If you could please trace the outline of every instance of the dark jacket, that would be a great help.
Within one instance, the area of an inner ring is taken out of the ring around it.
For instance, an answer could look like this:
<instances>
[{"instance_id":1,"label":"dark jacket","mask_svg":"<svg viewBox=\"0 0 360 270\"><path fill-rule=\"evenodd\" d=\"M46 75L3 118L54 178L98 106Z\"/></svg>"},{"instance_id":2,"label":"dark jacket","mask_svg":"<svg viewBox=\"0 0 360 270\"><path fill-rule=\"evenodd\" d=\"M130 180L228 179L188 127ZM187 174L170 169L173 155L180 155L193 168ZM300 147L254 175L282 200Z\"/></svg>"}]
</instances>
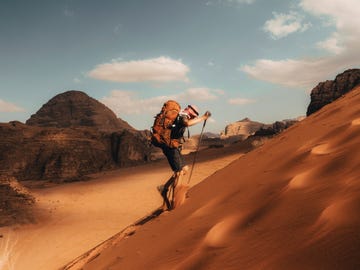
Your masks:
<instances>
[{"instance_id":1,"label":"dark jacket","mask_svg":"<svg viewBox=\"0 0 360 270\"><path fill-rule=\"evenodd\" d=\"M185 132L187 126L188 116L185 114L179 114L179 115L174 122L171 133L171 139L177 140L180 144L182 144L184 136L184 132Z\"/></svg>"}]
</instances>

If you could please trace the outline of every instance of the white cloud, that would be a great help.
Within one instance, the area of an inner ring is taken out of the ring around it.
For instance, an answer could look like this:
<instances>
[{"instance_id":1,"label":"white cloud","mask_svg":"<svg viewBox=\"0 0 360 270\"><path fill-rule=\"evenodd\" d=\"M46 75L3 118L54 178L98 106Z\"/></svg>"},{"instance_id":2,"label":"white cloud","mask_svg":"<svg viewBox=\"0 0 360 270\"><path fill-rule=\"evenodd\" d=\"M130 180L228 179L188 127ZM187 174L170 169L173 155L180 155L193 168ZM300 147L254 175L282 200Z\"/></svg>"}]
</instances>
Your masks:
<instances>
[{"instance_id":1,"label":"white cloud","mask_svg":"<svg viewBox=\"0 0 360 270\"><path fill-rule=\"evenodd\" d=\"M100 101L114 111L118 115L125 115L138 114L148 112L154 113L159 110L159 105L172 97L164 96L159 96L147 99L140 99L137 95L130 91L118 90L113 90L110 94L110 96L102 98Z\"/></svg>"},{"instance_id":2,"label":"white cloud","mask_svg":"<svg viewBox=\"0 0 360 270\"><path fill-rule=\"evenodd\" d=\"M339 54L343 52L344 51L344 47L339 44L340 40L338 33L333 33L333 35L326 40L317 43L318 48L323 49L330 52L335 54Z\"/></svg>"},{"instance_id":3,"label":"white cloud","mask_svg":"<svg viewBox=\"0 0 360 270\"><path fill-rule=\"evenodd\" d=\"M328 22L330 18L337 30L326 39L317 43L318 48L327 50L330 54L321 58L282 59L284 60L258 59L253 65L244 65L240 69L256 79L262 80L286 86L298 88L313 88L319 82L328 79L333 79L334 75L345 70L345 69L359 67L360 61L360 24L360 2L357 0L319 0L315 1L309 0L302 0L299 5L304 11L312 14Z\"/></svg>"},{"instance_id":4,"label":"white cloud","mask_svg":"<svg viewBox=\"0 0 360 270\"><path fill-rule=\"evenodd\" d=\"M218 89L200 88L189 88L183 93L180 94L175 98L181 101L194 101L192 100L199 101L203 101L214 100L218 98L217 94L219 94L218 90L219 91L222 91Z\"/></svg>"},{"instance_id":5,"label":"white cloud","mask_svg":"<svg viewBox=\"0 0 360 270\"><path fill-rule=\"evenodd\" d=\"M146 99L142 99L137 95L134 92L122 90L113 90L110 94L110 96L104 97L100 101L114 111L118 116L126 115L148 113L157 113L164 102L170 99L176 100L180 103L183 103L184 106L188 104L199 102L209 101L217 99L221 95L223 94L223 90L216 89L202 88L190 88L183 92L174 95L162 96L158 96Z\"/></svg>"},{"instance_id":6,"label":"white cloud","mask_svg":"<svg viewBox=\"0 0 360 270\"><path fill-rule=\"evenodd\" d=\"M177 81L189 81L186 75L189 71L189 68L179 60L175 60L163 56L161 57L143 60L131 61L115 61L108 63L100 64L87 74L91 77L102 80L121 82L135 82L154 81L158 82Z\"/></svg>"},{"instance_id":7,"label":"white cloud","mask_svg":"<svg viewBox=\"0 0 360 270\"><path fill-rule=\"evenodd\" d=\"M252 103L255 103L256 101L257 100L242 98L233 98L228 100L228 103L232 105L244 105Z\"/></svg>"},{"instance_id":8,"label":"white cloud","mask_svg":"<svg viewBox=\"0 0 360 270\"><path fill-rule=\"evenodd\" d=\"M0 99L0 112L20 112L24 111L24 109L19 107L12 103L10 103Z\"/></svg>"},{"instance_id":9,"label":"white cloud","mask_svg":"<svg viewBox=\"0 0 360 270\"><path fill-rule=\"evenodd\" d=\"M306 11L312 14L322 16L324 15L333 18L334 23L337 25L337 28L358 28L358 23L350 27L349 22L355 23L360 21L358 14L360 6L359 0L320 0L316 1L310 0L301 0L299 5Z\"/></svg>"},{"instance_id":10,"label":"white cloud","mask_svg":"<svg viewBox=\"0 0 360 270\"><path fill-rule=\"evenodd\" d=\"M299 60L289 59L277 61L265 59L261 59L256 61L255 65L242 67L241 70L255 78L289 87L300 88L305 88L310 87L319 82L319 78L326 78L329 71L326 59L308 60ZM336 63L335 62L330 70L333 72L336 67Z\"/></svg>"},{"instance_id":11,"label":"white cloud","mask_svg":"<svg viewBox=\"0 0 360 270\"><path fill-rule=\"evenodd\" d=\"M303 17L297 13L295 12L291 12L288 14L283 14L281 13L279 14L275 12L273 14L274 18L265 22L265 24L263 28L265 32L269 32L272 37L272 38L277 39L284 37L292 33L300 31L301 32L305 31L309 28L310 24L308 23L303 23Z\"/></svg>"},{"instance_id":12,"label":"white cloud","mask_svg":"<svg viewBox=\"0 0 360 270\"><path fill-rule=\"evenodd\" d=\"M344 49L353 49L354 47L358 47L359 42L360 28L359 29L360 22L360 18L359 14L360 10L360 2L357 0L321 0L317 1L301 0L300 6L306 11L314 15L319 16L326 16L331 18L331 22L336 26L336 30L328 40L323 42L323 44L334 44L326 47L330 48L332 52L335 44L335 52L338 52L339 44L343 45Z\"/></svg>"}]
</instances>

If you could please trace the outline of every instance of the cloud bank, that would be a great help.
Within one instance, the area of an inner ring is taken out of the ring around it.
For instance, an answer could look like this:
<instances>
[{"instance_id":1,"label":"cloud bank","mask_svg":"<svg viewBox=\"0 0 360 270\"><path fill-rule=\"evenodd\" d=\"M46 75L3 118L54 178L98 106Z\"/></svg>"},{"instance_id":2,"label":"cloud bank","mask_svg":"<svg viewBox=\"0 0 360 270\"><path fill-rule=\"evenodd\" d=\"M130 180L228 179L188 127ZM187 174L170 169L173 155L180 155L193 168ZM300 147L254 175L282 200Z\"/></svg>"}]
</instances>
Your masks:
<instances>
[{"instance_id":1,"label":"cloud bank","mask_svg":"<svg viewBox=\"0 0 360 270\"><path fill-rule=\"evenodd\" d=\"M115 61L98 65L88 73L89 76L96 79L117 82L142 82L151 81L158 82L181 81L188 81L187 74L190 69L179 60L175 60L167 57L161 57L143 60L131 61Z\"/></svg>"},{"instance_id":2,"label":"cloud bank","mask_svg":"<svg viewBox=\"0 0 360 270\"><path fill-rule=\"evenodd\" d=\"M286 59L280 60L262 59L256 60L253 65L246 65L238 68L256 79L262 80L289 87L304 88L306 89L314 87L318 82L326 79L330 79L337 73L349 68L359 67L360 59L360 24L360 2L356 0L319 0L315 1L309 0L301 0L299 6L302 10L308 13L319 17L327 23L332 23L336 29L328 38L315 44L319 49L328 51L328 55L320 58ZM279 31L278 33L286 33L285 29L283 32ZM294 25L292 29L297 29Z\"/></svg>"},{"instance_id":3,"label":"cloud bank","mask_svg":"<svg viewBox=\"0 0 360 270\"><path fill-rule=\"evenodd\" d=\"M181 103L193 103L216 100L219 96L223 95L223 91L218 89L200 88L190 88L185 91L175 95L161 96L154 97L146 99L141 99L138 95L131 91L121 90L113 90L110 95L101 99L100 101L114 111L119 116L126 115L146 113L151 113L153 114L159 111L160 106L166 101L170 99L176 100Z\"/></svg>"},{"instance_id":4,"label":"cloud bank","mask_svg":"<svg viewBox=\"0 0 360 270\"><path fill-rule=\"evenodd\" d=\"M24 111L24 109L19 107L12 103L7 102L1 99L0 100L0 112L20 112Z\"/></svg>"},{"instance_id":5,"label":"cloud bank","mask_svg":"<svg viewBox=\"0 0 360 270\"><path fill-rule=\"evenodd\" d=\"M228 103L232 105L244 105L254 103L256 102L256 100L243 98L233 98L228 100Z\"/></svg>"}]
</instances>

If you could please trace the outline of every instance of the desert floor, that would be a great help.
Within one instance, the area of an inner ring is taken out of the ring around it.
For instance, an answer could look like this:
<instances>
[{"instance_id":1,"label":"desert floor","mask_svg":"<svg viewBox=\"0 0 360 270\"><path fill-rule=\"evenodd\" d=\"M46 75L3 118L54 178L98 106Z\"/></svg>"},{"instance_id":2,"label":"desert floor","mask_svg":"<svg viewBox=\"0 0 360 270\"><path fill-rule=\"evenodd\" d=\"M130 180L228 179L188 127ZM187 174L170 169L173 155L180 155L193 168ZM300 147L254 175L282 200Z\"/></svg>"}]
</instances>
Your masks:
<instances>
[{"instance_id":1,"label":"desert floor","mask_svg":"<svg viewBox=\"0 0 360 270\"><path fill-rule=\"evenodd\" d=\"M91 176L91 180L52 186L31 188L30 191L36 199L36 220L34 224L0 228L0 234L2 238L0 249L0 265L2 270L8 269L47 270L58 269L90 249L109 238L162 204L162 199L158 192L156 187L165 182L171 175L171 171L165 159L150 164L102 173ZM241 150L232 148L222 148L220 149L209 149L199 152L192 176L190 186L195 185L218 170L224 167L241 156ZM192 164L194 155L186 155L187 163Z\"/></svg>"}]
</instances>

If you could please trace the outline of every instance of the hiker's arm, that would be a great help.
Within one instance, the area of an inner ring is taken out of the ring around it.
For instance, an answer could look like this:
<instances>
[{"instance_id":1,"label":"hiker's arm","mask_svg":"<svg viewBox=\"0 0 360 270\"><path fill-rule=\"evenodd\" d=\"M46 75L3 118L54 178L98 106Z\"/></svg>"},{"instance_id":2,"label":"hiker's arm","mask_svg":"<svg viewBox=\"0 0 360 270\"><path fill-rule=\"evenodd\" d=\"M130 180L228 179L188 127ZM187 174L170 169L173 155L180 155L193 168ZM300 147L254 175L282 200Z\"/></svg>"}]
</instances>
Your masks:
<instances>
[{"instance_id":1,"label":"hiker's arm","mask_svg":"<svg viewBox=\"0 0 360 270\"><path fill-rule=\"evenodd\" d=\"M206 112L205 113L205 114L200 117L195 118L190 120L184 121L185 126L192 126L208 119L211 115L212 114L208 111Z\"/></svg>"}]
</instances>

